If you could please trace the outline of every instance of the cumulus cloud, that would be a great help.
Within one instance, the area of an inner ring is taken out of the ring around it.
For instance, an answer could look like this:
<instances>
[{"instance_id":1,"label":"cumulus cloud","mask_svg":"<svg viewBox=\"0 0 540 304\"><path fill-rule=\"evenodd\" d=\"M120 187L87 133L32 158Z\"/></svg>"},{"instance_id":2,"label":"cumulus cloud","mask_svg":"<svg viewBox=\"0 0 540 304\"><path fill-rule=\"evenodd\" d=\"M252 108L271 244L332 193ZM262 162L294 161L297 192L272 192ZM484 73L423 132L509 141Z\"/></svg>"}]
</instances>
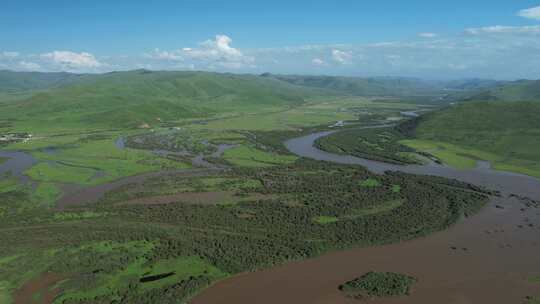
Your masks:
<instances>
[{"instance_id":1,"label":"cumulus cloud","mask_svg":"<svg viewBox=\"0 0 540 304\"><path fill-rule=\"evenodd\" d=\"M492 26L476 28L470 28L465 30L465 33L472 35L491 34L540 34L540 26L507 26L495 25L497 26Z\"/></svg>"},{"instance_id":2,"label":"cumulus cloud","mask_svg":"<svg viewBox=\"0 0 540 304\"><path fill-rule=\"evenodd\" d=\"M505 26L500 25L467 29L454 35L448 34L431 39L424 34L412 39L359 44L304 45L284 47L240 49L235 47L231 38L225 35L220 35L196 45L172 50L155 49L147 53L133 56L102 56L98 58L88 53L76 53L68 51L56 51L40 55L32 55L14 52L0 52L0 68L23 70L91 72L101 72L142 68L158 70L184 70L188 69L260 73L264 72L318 74L324 68L325 73L356 76L408 76L430 78L450 78L475 77L509 79L526 78L540 79L540 26Z\"/></svg>"},{"instance_id":3,"label":"cumulus cloud","mask_svg":"<svg viewBox=\"0 0 540 304\"><path fill-rule=\"evenodd\" d=\"M347 64L351 63L352 57L353 57L351 52L338 50L339 49L333 49L332 52L332 59L336 62L340 64Z\"/></svg>"},{"instance_id":4,"label":"cumulus cloud","mask_svg":"<svg viewBox=\"0 0 540 304\"><path fill-rule=\"evenodd\" d=\"M419 33L418 36L422 38L434 38L438 36L436 33L426 32L422 32L424 33Z\"/></svg>"},{"instance_id":5,"label":"cumulus cloud","mask_svg":"<svg viewBox=\"0 0 540 304\"><path fill-rule=\"evenodd\" d=\"M41 57L43 59L62 66L69 69L76 69L95 68L100 68L103 64L98 61L95 56L89 53L85 52L77 53L69 51L53 51L53 52L42 54Z\"/></svg>"},{"instance_id":6,"label":"cumulus cloud","mask_svg":"<svg viewBox=\"0 0 540 304\"><path fill-rule=\"evenodd\" d=\"M518 16L519 16L530 19L539 20L540 20L540 6L536 6L538 7L533 7L528 9L524 9L518 12Z\"/></svg>"},{"instance_id":7,"label":"cumulus cloud","mask_svg":"<svg viewBox=\"0 0 540 304\"><path fill-rule=\"evenodd\" d=\"M212 65L215 64L227 68L236 69L253 66L254 58L246 55L238 49L231 46L232 42L231 38L225 35L216 35L215 39L206 41L200 44L199 48L183 48L182 51L184 56L193 60L200 61L206 61Z\"/></svg>"}]
</instances>

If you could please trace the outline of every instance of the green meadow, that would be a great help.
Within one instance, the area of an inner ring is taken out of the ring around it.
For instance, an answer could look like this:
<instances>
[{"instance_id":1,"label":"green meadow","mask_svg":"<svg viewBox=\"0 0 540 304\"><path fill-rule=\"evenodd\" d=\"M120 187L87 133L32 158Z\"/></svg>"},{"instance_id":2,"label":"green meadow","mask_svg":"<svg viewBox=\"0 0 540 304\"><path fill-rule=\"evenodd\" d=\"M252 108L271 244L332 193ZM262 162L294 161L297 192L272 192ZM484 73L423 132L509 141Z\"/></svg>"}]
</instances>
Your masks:
<instances>
[{"instance_id":1,"label":"green meadow","mask_svg":"<svg viewBox=\"0 0 540 304\"><path fill-rule=\"evenodd\" d=\"M205 288L226 277L321 255L330 251L404 241L448 228L469 210L478 210L487 203L489 192L458 181L389 172L377 176L363 167L321 162L295 156L286 150L282 141L318 130L327 130L338 121L349 121L345 131L328 137L325 147L362 157L369 153L373 159L415 164L416 151L424 151L457 168L473 168L478 160L489 160L495 168L537 175L540 170L536 148L540 147L537 105L521 103L501 104L470 103L451 107L425 115L414 127L414 134L407 137L395 128L357 132L356 126L398 124L406 120L400 111L433 110L441 106L434 101L445 94L438 86L414 79L225 74L202 72L160 72L140 70L102 74L75 75L67 73L19 73L0 71L0 92L0 135L19 132L33 135L28 139L4 144L1 149L21 151L32 156L36 161L19 175L7 173L0 180L0 303L13 303L17 292L33 282L49 279L53 282L33 293L33 300L40 301L47 292L60 288L53 304L112 303L184 303ZM128 176L168 171L109 190L91 204L56 207L59 198L90 186L94 190ZM365 282L392 283L402 279L376 276ZM395 293L390 285L383 293Z\"/></svg>"},{"instance_id":2,"label":"green meadow","mask_svg":"<svg viewBox=\"0 0 540 304\"><path fill-rule=\"evenodd\" d=\"M478 160L490 161L493 169L515 172L540 177L540 145L540 103L528 102L475 102L462 104L429 114L419 121L415 133L416 139L400 141L401 143L417 150L427 152L435 156L448 165L461 169L474 168Z\"/></svg>"}]
</instances>

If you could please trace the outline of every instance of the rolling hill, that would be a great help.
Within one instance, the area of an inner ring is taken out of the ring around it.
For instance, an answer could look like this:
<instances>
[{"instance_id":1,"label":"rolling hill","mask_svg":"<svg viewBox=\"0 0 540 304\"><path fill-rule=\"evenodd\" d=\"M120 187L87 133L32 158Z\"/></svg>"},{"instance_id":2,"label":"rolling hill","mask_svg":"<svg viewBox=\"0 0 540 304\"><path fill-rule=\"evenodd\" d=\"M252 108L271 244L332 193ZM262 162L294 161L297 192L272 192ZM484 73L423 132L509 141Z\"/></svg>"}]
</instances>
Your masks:
<instances>
[{"instance_id":1,"label":"rolling hill","mask_svg":"<svg viewBox=\"0 0 540 304\"><path fill-rule=\"evenodd\" d=\"M88 74L75 74L64 72L51 73L29 72L15 72L7 70L0 70L0 93L18 93L28 91L42 90L57 87L59 87L87 79L96 77Z\"/></svg>"},{"instance_id":2,"label":"rolling hill","mask_svg":"<svg viewBox=\"0 0 540 304\"><path fill-rule=\"evenodd\" d=\"M493 166L499 169L524 173L540 177L540 106L539 102L497 102L480 102L462 103L444 110L431 113L421 118L416 126L415 133L416 140L408 142L414 147L432 153L445 159L450 163L454 162L459 167L474 167L477 160L486 160L491 161Z\"/></svg>"},{"instance_id":3,"label":"rolling hill","mask_svg":"<svg viewBox=\"0 0 540 304\"><path fill-rule=\"evenodd\" d=\"M83 124L91 126L132 127L157 121L171 121L186 118L202 118L223 113L242 113L267 108L298 105L303 103L306 97L323 93L314 89L301 87L278 80L251 75L239 75L202 72L155 72L144 70L126 72L115 72L98 75L53 74L50 78L41 74L15 73L16 79L32 79L24 82L28 85L10 85L10 87L27 88L32 90L30 96L15 103L4 104L0 116L2 120L55 124Z\"/></svg>"},{"instance_id":4,"label":"rolling hill","mask_svg":"<svg viewBox=\"0 0 540 304\"><path fill-rule=\"evenodd\" d=\"M463 93L458 96L465 101L540 101L540 80L519 80L519 81L495 83L494 85Z\"/></svg>"},{"instance_id":5,"label":"rolling hill","mask_svg":"<svg viewBox=\"0 0 540 304\"><path fill-rule=\"evenodd\" d=\"M266 77L278 79L295 85L322 89L342 94L361 96L423 96L427 95L432 96L438 96L442 94L442 86L438 83L412 78L386 77L375 77L369 78L351 77L329 76L312 76L290 75L282 75L262 74Z\"/></svg>"}]
</instances>

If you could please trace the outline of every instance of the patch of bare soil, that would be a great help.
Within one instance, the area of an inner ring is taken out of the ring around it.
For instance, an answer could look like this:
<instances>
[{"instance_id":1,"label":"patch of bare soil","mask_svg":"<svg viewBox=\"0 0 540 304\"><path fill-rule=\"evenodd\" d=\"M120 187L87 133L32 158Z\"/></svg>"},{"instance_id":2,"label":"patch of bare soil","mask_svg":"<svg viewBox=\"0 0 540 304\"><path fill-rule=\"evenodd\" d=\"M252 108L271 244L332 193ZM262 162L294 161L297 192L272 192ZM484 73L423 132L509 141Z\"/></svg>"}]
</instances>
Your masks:
<instances>
[{"instance_id":1,"label":"patch of bare soil","mask_svg":"<svg viewBox=\"0 0 540 304\"><path fill-rule=\"evenodd\" d=\"M61 291L59 288L55 288L56 284L65 278L65 276L54 273L44 273L39 276L27 282L14 293L14 304L48 304L52 303L56 297Z\"/></svg>"}]
</instances>

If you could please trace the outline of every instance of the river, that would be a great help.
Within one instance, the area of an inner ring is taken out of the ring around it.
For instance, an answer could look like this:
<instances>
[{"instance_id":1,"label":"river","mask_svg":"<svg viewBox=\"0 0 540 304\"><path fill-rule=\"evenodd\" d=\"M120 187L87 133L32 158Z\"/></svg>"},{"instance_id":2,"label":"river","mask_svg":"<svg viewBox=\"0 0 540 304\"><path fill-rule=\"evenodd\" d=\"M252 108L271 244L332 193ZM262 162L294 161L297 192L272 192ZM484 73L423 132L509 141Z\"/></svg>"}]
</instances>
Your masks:
<instances>
[{"instance_id":1,"label":"river","mask_svg":"<svg viewBox=\"0 0 540 304\"><path fill-rule=\"evenodd\" d=\"M341 284L370 271L387 271L404 273L418 277L418 282L410 296L369 301L384 304L400 303L407 304L453 304L486 303L494 304L523 303L526 296L540 296L540 284L529 282L528 278L540 275L540 209L526 205L528 200L510 195L517 194L540 201L540 180L528 176L491 170L488 164L482 163L474 170L458 170L435 164L402 166L383 163L350 156L327 153L314 147L315 140L337 131L325 131L285 141L285 145L291 152L300 156L324 161L363 166L379 175L386 171L400 171L408 173L433 175L456 179L500 191L502 196L491 201L479 214L463 220L449 229L423 238L394 244L329 253L319 257L287 264L261 271L239 275L220 281L193 299L192 304L247 303L310 303L359 303L357 301L343 296L337 288Z\"/></svg>"}]
</instances>

